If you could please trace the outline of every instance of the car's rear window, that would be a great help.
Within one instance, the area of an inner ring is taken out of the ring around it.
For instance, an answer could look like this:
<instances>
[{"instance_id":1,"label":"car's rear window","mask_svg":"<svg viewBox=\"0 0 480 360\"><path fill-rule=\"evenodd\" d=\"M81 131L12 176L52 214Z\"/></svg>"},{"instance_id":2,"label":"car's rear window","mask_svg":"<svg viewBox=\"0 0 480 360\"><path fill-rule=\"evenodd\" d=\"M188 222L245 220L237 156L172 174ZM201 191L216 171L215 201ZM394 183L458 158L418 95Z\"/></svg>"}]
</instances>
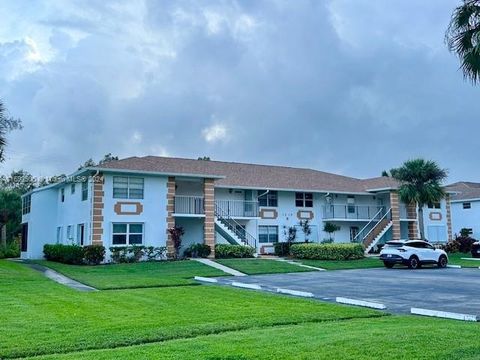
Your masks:
<instances>
[{"instance_id":1,"label":"car's rear window","mask_svg":"<svg viewBox=\"0 0 480 360\"><path fill-rule=\"evenodd\" d=\"M403 246L405 244L402 242L394 241L390 241L386 243L385 247L394 248Z\"/></svg>"}]
</instances>

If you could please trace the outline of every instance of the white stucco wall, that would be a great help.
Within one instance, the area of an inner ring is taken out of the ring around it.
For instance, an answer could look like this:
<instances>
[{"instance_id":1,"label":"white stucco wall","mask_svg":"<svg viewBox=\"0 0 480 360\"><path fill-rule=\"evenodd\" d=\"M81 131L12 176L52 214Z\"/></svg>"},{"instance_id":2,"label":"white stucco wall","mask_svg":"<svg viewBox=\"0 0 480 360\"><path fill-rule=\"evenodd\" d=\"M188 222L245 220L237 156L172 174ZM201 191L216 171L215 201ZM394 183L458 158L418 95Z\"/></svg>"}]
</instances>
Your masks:
<instances>
[{"instance_id":1,"label":"white stucco wall","mask_svg":"<svg viewBox=\"0 0 480 360\"><path fill-rule=\"evenodd\" d=\"M57 204L58 197L57 196L58 189L53 188L38 191L31 193L31 213L22 216L22 223L28 223L28 232L27 251L21 253L21 258L26 259L39 259L43 258L43 247L45 244L56 243Z\"/></svg>"},{"instance_id":2,"label":"white stucco wall","mask_svg":"<svg viewBox=\"0 0 480 360\"><path fill-rule=\"evenodd\" d=\"M429 209L426 205L423 210L425 234L426 239L432 242L446 242L448 239L447 221L446 214L446 201L442 200L440 203L441 209Z\"/></svg>"},{"instance_id":3,"label":"white stucco wall","mask_svg":"<svg viewBox=\"0 0 480 360\"><path fill-rule=\"evenodd\" d=\"M108 248L112 246L112 223L143 223L144 227L143 246L166 246L166 222L167 212L166 208L167 184L167 177L163 176L147 176L135 175L144 178L144 199L121 199L113 198L113 177L117 174L105 174L104 193L104 209L103 209L104 223L103 242L108 254ZM143 210L141 214L135 215L119 215L115 213L114 207L117 202L138 202L142 204Z\"/></svg>"},{"instance_id":4,"label":"white stucco wall","mask_svg":"<svg viewBox=\"0 0 480 360\"><path fill-rule=\"evenodd\" d=\"M473 232L471 236L477 239L480 239L480 200L471 201L451 202L452 229L453 235L458 234L462 228L471 228ZM463 209L463 202L470 202L472 208L468 209Z\"/></svg>"}]
</instances>

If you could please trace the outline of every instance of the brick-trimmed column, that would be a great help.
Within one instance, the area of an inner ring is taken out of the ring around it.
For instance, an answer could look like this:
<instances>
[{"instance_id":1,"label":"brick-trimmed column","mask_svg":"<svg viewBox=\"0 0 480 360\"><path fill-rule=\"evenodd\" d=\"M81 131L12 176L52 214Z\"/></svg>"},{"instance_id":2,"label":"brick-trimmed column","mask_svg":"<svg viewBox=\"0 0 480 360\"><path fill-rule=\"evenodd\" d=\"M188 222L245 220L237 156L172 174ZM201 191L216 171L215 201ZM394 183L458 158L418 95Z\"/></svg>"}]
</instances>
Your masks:
<instances>
[{"instance_id":1,"label":"brick-trimmed column","mask_svg":"<svg viewBox=\"0 0 480 360\"><path fill-rule=\"evenodd\" d=\"M418 233L418 226L417 221L412 221L412 219L417 219L417 216L416 203L412 203L408 205L407 206L407 218L409 219L408 226L408 235L409 239L414 240L419 238Z\"/></svg>"},{"instance_id":2,"label":"brick-trimmed column","mask_svg":"<svg viewBox=\"0 0 480 360\"><path fill-rule=\"evenodd\" d=\"M447 231L448 241L449 241L453 240L452 230L451 213L451 202L450 195L448 194L446 194L446 199L445 197L446 203L446 215L447 227Z\"/></svg>"},{"instance_id":3,"label":"brick-trimmed column","mask_svg":"<svg viewBox=\"0 0 480 360\"><path fill-rule=\"evenodd\" d=\"M392 221L392 240L400 240L401 236L400 223L400 216L399 201L398 192L394 191L390 191L390 201Z\"/></svg>"},{"instance_id":4,"label":"brick-trimmed column","mask_svg":"<svg viewBox=\"0 0 480 360\"><path fill-rule=\"evenodd\" d=\"M174 207L175 188L176 184L175 181L175 177L168 177L167 184L167 204L166 208L167 214L166 223L167 227L166 231L167 239L166 243L167 249L167 257L172 259L175 255L175 250L173 242L169 233L168 229L172 228L175 226Z\"/></svg>"},{"instance_id":5,"label":"brick-trimmed column","mask_svg":"<svg viewBox=\"0 0 480 360\"><path fill-rule=\"evenodd\" d=\"M93 222L92 231L92 245L103 245L103 226L104 218L103 214L104 204L103 200L104 196L104 178L103 174L99 174L92 179L93 183L92 203L93 209L93 214L92 218Z\"/></svg>"},{"instance_id":6,"label":"brick-trimmed column","mask_svg":"<svg viewBox=\"0 0 480 360\"><path fill-rule=\"evenodd\" d=\"M205 213L204 234L204 243L210 246L211 250L211 253L209 257L214 258L215 256L215 235L214 212L214 179L204 179L204 209Z\"/></svg>"}]
</instances>

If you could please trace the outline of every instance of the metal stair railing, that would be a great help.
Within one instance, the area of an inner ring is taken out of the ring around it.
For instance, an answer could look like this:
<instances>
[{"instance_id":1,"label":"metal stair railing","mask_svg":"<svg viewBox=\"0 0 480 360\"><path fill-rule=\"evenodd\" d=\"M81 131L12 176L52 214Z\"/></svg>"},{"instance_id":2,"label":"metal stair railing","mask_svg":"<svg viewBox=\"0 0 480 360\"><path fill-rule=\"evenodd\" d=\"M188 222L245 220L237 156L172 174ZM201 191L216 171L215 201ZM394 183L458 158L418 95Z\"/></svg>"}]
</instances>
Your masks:
<instances>
[{"instance_id":1,"label":"metal stair railing","mask_svg":"<svg viewBox=\"0 0 480 360\"><path fill-rule=\"evenodd\" d=\"M224 225L236 236L241 240L245 242L247 245L256 249L257 243L257 239L245 230L244 226L242 225L234 219L230 217L230 215L217 204L215 204L215 215L220 222ZM240 227L244 230L239 230Z\"/></svg>"},{"instance_id":2,"label":"metal stair railing","mask_svg":"<svg viewBox=\"0 0 480 360\"><path fill-rule=\"evenodd\" d=\"M384 219L387 219L388 216L391 215L391 208L390 208L370 230L371 231L368 231L366 235L362 238L362 242L366 241L365 240L379 224L381 224ZM391 216L390 217L391 219Z\"/></svg>"},{"instance_id":3,"label":"metal stair railing","mask_svg":"<svg viewBox=\"0 0 480 360\"><path fill-rule=\"evenodd\" d=\"M382 208L377 211L377 212L363 228L357 233L352 242L359 242L359 238L361 237L361 243L365 239L368 234L364 236L362 236L363 233L367 231L367 229L370 227L375 220L377 222L373 225L368 233L380 222L384 215L378 221L378 218L384 210L383 206ZM386 212L386 213L390 212L391 208Z\"/></svg>"}]
</instances>

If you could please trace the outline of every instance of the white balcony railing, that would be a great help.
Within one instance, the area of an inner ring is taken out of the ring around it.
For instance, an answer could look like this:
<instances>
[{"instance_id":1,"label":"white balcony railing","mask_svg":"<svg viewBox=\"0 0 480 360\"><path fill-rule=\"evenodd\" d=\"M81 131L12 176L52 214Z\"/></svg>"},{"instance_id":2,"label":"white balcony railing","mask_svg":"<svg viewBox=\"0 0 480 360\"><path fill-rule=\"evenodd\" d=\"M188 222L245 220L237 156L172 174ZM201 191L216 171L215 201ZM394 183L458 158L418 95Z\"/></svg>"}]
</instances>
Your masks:
<instances>
[{"instance_id":1,"label":"white balcony railing","mask_svg":"<svg viewBox=\"0 0 480 360\"><path fill-rule=\"evenodd\" d=\"M357 205L341 205L333 204L324 206L324 219L341 219L364 220L370 220L376 217L381 218L385 214L386 208L385 206L379 206Z\"/></svg>"},{"instance_id":2,"label":"white balcony railing","mask_svg":"<svg viewBox=\"0 0 480 360\"><path fill-rule=\"evenodd\" d=\"M233 217L259 217L259 207L257 201L235 200L216 200L215 203L218 208L224 213L228 216Z\"/></svg>"},{"instance_id":3,"label":"white balcony railing","mask_svg":"<svg viewBox=\"0 0 480 360\"><path fill-rule=\"evenodd\" d=\"M174 196L174 210L175 214L204 214L204 198L201 196Z\"/></svg>"}]
</instances>

